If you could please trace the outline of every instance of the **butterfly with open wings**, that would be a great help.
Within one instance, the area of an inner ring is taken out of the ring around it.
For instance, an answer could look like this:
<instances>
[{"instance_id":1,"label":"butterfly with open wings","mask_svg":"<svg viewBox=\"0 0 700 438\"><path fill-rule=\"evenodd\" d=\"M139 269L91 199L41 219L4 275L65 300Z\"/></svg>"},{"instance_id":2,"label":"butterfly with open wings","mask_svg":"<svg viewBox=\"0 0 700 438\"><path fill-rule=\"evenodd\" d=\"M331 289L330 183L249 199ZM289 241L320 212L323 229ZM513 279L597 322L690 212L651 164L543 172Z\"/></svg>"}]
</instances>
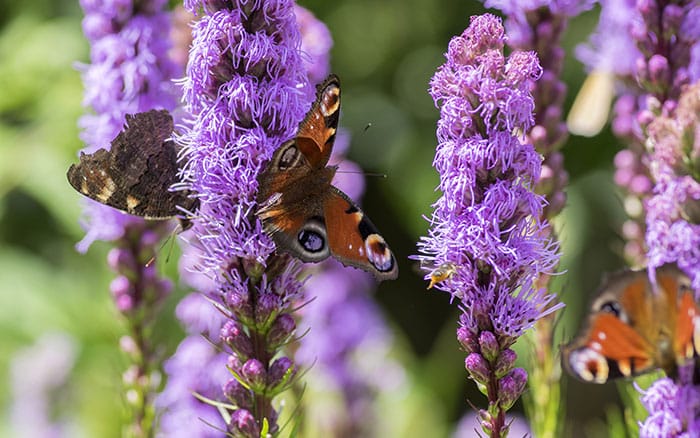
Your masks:
<instances>
[{"instance_id":1,"label":"butterfly with open wings","mask_svg":"<svg viewBox=\"0 0 700 438\"><path fill-rule=\"evenodd\" d=\"M670 376L676 375L677 367L697 357L700 350L700 312L688 277L674 265L670 264L656 269L657 288L653 286L649 279L647 270L622 272L609 276L591 307L585 326L578 337L562 349L562 357L565 368L573 375L583 381L595 383L604 383L609 379L620 377L632 377L661 368Z\"/></svg>"},{"instance_id":2,"label":"butterfly with open wings","mask_svg":"<svg viewBox=\"0 0 700 438\"><path fill-rule=\"evenodd\" d=\"M336 75L330 75L318 88L316 101L300 125L296 137L284 143L276 150L267 166L258 178L259 188L257 200L260 207L257 213L265 230L274 240L279 250L287 252L306 262L318 262L332 255L343 264L363 269L371 273L379 280L393 279L398 276L398 270L395 258L384 239L372 223L349 197L331 184L338 166L327 166L334 142L339 119L340 103L340 83Z\"/></svg>"}]
</instances>

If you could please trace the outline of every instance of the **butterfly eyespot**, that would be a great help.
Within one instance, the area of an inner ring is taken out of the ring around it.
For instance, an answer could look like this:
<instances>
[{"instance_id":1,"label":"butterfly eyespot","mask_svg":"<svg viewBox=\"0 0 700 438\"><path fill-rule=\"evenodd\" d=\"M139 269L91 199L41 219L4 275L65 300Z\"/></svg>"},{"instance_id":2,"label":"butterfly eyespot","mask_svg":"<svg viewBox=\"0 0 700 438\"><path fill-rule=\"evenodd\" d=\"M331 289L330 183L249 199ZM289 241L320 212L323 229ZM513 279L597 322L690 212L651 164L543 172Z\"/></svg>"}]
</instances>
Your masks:
<instances>
[{"instance_id":1,"label":"butterfly eyespot","mask_svg":"<svg viewBox=\"0 0 700 438\"><path fill-rule=\"evenodd\" d=\"M277 166L279 170L284 170L289 168L293 166L299 159L300 152L293 141L287 143L281 147L286 149L284 149L280 156Z\"/></svg>"},{"instance_id":2,"label":"butterfly eyespot","mask_svg":"<svg viewBox=\"0 0 700 438\"><path fill-rule=\"evenodd\" d=\"M339 89L336 85L332 85L326 89L322 98L320 109L322 114L326 117L330 116L338 110L339 106Z\"/></svg>"},{"instance_id":3,"label":"butterfly eyespot","mask_svg":"<svg viewBox=\"0 0 700 438\"><path fill-rule=\"evenodd\" d=\"M599 383L604 383L608 380L609 374L609 367L607 361L603 355L590 348L582 348L571 352L568 359L569 365L574 374L581 379L588 382Z\"/></svg>"},{"instance_id":4,"label":"butterfly eyespot","mask_svg":"<svg viewBox=\"0 0 700 438\"><path fill-rule=\"evenodd\" d=\"M299 242L305 250L310 251L308 252L316 253L324 250L325 246L325 240L323 236L316 232L306 229L304 229L299 232L298 239Z\"/></svg>"},{"instance_id":5,"label":"butterfly eyespot","mask_svg":"<svg viewBox=\"0 0 700 438\"><path fill-rule=\"evenodd\" d=\"M394 259L386 243L382 237L377 234L372 234L365 239L365 248L369 261L375 268L381 272L390 272L394 267Z\"/></svg>"},{"instance_id":6,"label":"butterfly eyespot","mask_svg":"<svg viewBox=\"0 0 700 438\"><path fill-rule=\"evenodd\" d=\"M610 313L618 317L620 317L622 310L619 303L615 301L608 301L601 304L600 309L601 312Z\"/></svg>"}]
</instances>

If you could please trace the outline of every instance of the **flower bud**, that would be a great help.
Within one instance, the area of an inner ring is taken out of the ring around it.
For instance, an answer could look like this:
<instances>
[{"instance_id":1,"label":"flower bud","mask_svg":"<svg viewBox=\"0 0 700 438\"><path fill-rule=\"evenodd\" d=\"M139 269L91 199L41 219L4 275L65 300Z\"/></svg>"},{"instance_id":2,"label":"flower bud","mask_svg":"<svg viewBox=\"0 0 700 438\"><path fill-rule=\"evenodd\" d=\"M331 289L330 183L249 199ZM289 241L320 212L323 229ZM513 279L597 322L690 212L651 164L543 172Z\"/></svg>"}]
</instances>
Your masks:
<instances>
[{"instance_id":1,"label":"flower bud","mask_svg":"<svg viewBox=\"0 0 700 438\"><path fill-rule=\"evenodd\" d=\"M296 324L294 318L288 314L282 314L273 323L267 336L267 346L268 352L274 352L290 337L296 328Z\"/></svg>"},{"instance_id":2,"label":"flower bud","mask_svg":"<svg viewBox=\"0 0 700 438\"><path fill-rule=\"evenodd\" d=\"M250 303L248 299L248 294L237 291L229 291L225 296L225 304L236 316L241 323L247 326L252 326L253 322L253 311Z\"/></svg>"},{"instance_id":3,"label":"flower bud","mask_svg":"<svg viewBox=\"0 0 700 438\"><path fill-rule=\"evenodd\" d=\"M261 294L257 303L255 318L255 323L258 330L262 332L266 332L277 317L283 305L281 298L278 295L270 293Z\"/></svg>"},{"instance_id":4,"label":"flower bud","mask_svg":"<svg viewBox=\"0 0 700 438\"><path fill-rule=\"evenodd\" d=\"M496 361L494 372L497 379L501 378L511 371L517 358L517 354L511 349L506 349L501 352Z\"/></svg>"},{"instance_id":5,"label":"flower bud","mask_svg":"<svg viewBox=\"0 0 700 438\"><path fill-rule=\"evenodd\" d=\"M270 368L268 375L269 386L274 389L281 389L291 380L296 373L296 370L293 362L288 357L281 357L273 362Z\"/></svg>"},{"instance_id":6,"label":"flower bud","mask_svg":"<svg viewBox=\"0 0 700 438\"><path fill-rule=\"evenodd\" d=\"M113 248L108 252L107 259L108 265L112 270L116 272L123 273L132 272L136 270L136 264L130 252L122 248Z\"/></svg>"},{"instance_id":7,"label":"flower bud","mask_svg":"<svg viewBox=\"0 0 700 438\"><path fill-rule=\"evenodd\" d=\"M254 400L253 393L242 385L234 378L232 378L224 385L223 390L224 395L233 403L240 408L248 409L252 409Z\"/></svg>"},{"instance_id":8,"label":"flower bud","mask_svg":"<svg viewBox=\"0 0 700 438\"><path fill-rule=\"evenodd\" d=\"M649 78L657 87L666 87L670 82L671 73L668 59L662 55L655 54L648 60Z\"/></svg>"},{"instance_id":9,"label":"flower bud","mask_svg":"<svg viewBox=\"0 0 700 438\"><path fill-rule=\"evenodd\" d=\"M498 385L499 402L501 410L509 410L520 396L525 388L527 380L527 374L525 370L521 368L516 368L499 380Z\"/></svg>"},{"instance_id":10,"label":"flower bud","mask_svg":"<svg viewBox=\"0 0 700 438\"><path fill-rule=\"evenodd\" d=\"M681 6L673 4L669 4L664 7L662 19L662 26L664 30L664 38L668 40L677 35L686 14Z\"/></svg>"},{"instance_id":11,"label":"flower bud","mask_svg":"<svg viewBox=\"0 0 700 438\"><path fill-rule=\"evenodd\" d=\"M255 393L261 393L265 390L267 381L267 373L263 363L256 359L248 359L243 365L241 369L241 375Z\"/></svg>"},{"instance_id":12,"label":"flower bud","mask_svg":"<svg viewBox=\"0 0 700 438\"><path fill-rule=\"evenodd\" d=\"M493 363L498 356L500 348L496 337L492 332L488 331L482 331L479 336L479 345L483 356L489 363Z\"/></svg>"},{"instance_id":13,"label":"flower bud","mask_svg":"<svg viewBox=\"0 0 700 438\"><path fill-rule=\"evenodd\" d=\"M465 327L461 325L457 330L457 338L460 343L466 352L473 352L478 351L478 342L476 334L475 334Z\"/></svg>"},{"instance_id":14,"label":"flower bud","mask_svg":"<svg viewBox=\"0 0 700 438\"><path fill-rule=\"evenodd\" d=\"M251 412L245 409L236 409L231 415L229 426L229 430L233 436L248 438L260 438L260 429L254 417Z\"/></svg>"},{"instance_id":15,"label":"flower bud","mask_svg":"<svg viewBox=\"0 0 700 438\"><path fill-rule=\"evenodd\" d=\"M465 360L465 367L475 381L482 382L488 382L491 374L488 363L480 354L476 353L470 353Z\"/></svg>"},{"instance_id":16,"label":"flower bud","mask_svg":"<svg viewBox=\"0 0 700 438\"><path fill-rule=\"evenodd\" d=\"M220 339L230 347L239 355L240 359L244 360L251 356L253 352L253 347L251 339L240 324L232 320L228 320L221 329L220 334Z\"/></svg>"},{"instance_id":17,"label":"flower bud","mask_svg":"<svg viewBox=\"0 0 700 438\"><path fill-rule=\"evenodd\" d=\"M133 286L126 276L121 275L114 278L110 284L110 290L118 310L123 313L127 313L133 310L136 305L133 298L134 294Z\"/></svg>"}]
</instances>

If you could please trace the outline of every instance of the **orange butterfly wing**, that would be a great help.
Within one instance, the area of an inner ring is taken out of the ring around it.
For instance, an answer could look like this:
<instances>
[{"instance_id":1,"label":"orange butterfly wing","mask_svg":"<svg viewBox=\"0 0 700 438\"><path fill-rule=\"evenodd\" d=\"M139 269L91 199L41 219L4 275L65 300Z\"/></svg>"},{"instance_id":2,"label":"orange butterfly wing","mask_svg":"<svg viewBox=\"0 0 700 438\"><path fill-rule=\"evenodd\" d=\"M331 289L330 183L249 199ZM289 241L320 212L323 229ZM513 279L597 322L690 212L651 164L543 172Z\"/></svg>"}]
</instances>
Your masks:
<instances>
[{"instance_id":1,"label":"orange butterfly wing","mask_svg":"<svg viewBox=\"0 0 700 438\"><path fill-rule=\"evenodd\" d=\"M355 204L342 192L333 186L331 192L326 198L324 204L324 214L330 251L343 264L361 268L370 271L379 280L395 279L398 275L398 270L395 258L385 241L373 224Z\"/></svg>"},{"instance_id":2,"label":"orange butterfly wing","mask_svg":"<svg viewBox=\"0 0 700 438\"><path fill-rule=\"evenodd\" d=\"M326 166L330 157L336 134L340 111L340 85L338 77L331 74L319 87L320 91L317 99L299 127L296 140L297 146L313 168L320 168Z\"/></svg>"}]
</instances>

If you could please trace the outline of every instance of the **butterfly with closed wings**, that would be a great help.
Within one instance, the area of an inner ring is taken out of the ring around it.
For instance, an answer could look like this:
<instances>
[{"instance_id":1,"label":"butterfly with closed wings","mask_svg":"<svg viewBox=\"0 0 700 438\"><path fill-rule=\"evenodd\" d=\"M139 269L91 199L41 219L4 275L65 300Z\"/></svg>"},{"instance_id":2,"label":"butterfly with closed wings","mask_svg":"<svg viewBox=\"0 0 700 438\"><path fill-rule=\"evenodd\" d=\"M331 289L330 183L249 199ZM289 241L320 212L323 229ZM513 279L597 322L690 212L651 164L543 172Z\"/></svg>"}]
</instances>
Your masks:
<instances>
[{"instance_id":1,"label":"butterfly with closed wings","mask_svg":"<svg viewBox=\"0 0 700 438\"><path fill-rule=\"evenodd\" d=\"M189 191L170 191L171 186L179 181L176 144L171 140L173 129L173 119L166 110L152 110L150 111L126 116L126 127L112 140L110 150L100 149L91 154L80 153L80 163L71 165L67 173L68 180L75 190L96 201L129 214L153 220L162 220L178 217L183 218L186 213L196 210L200 201L193 197ZM190 223L183 220L183 229Z\"/></svg>"},{"instance_id":2,"label":"butterfly with closed wings","mask_svg":"<svg viewBox=\"0 0 700 438\"><path fill-rule=\"evenodd\" d=\"M599 296L594 300L584 328L576 339L562 349L562 357L565 368L578 379L593 383L604 383L609 379L620 377L632 377L662 368L670 376L676 375L677 367L697 358L700 347L700 312L688 277L674 265L668 264L656 269L657 288L653 286L649 279L647 270L621 272L610 276L601 289Z\"/></svg>"},{"instance_id":3,"label":"butterfly with closed wings","mask_svg":"<svg viewBox=\"0 0 700 438\"><path fill-rule=\"evenodd\" d=\"M336 75L330 75L318 88L316 100L300 125L296 137L284 143L276 150L267 166L258 178L259 189L257 199L260 208L257 213L265 231L272 237L279 250L287 252L306 262L318 262L332 256L345 265L363 269L371 273L379 280L396 279L398 272L395 257L376 228L357 205L346 195L331 184L338 166L327 166L333 146L339 119L340 101L340 83Z\"/></svg>"}]
</instances>

